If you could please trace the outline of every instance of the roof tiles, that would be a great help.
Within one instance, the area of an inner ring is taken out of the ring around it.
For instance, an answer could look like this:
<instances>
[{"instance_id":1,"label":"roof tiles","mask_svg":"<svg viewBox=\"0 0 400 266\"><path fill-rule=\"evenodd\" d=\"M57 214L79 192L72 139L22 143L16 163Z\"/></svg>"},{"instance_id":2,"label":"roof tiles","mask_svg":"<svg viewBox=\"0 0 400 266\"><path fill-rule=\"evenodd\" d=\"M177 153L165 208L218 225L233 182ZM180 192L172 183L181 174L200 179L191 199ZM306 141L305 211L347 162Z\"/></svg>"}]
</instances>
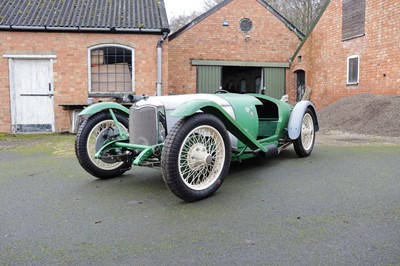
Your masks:
<instances>
[{"instance_id":1,"label":"roof tiles","mask_svg":"<svg viewBox=\"0 0 400 266\"><path fill-rule=\"evenodd\" d=\"M37 28L57 30L105 30L128 31L153 31L155 32L169 29L169 26L164 3L164 0L0 0L0 28L22 29L33 29Z\"/></svg>"}]
</instances>

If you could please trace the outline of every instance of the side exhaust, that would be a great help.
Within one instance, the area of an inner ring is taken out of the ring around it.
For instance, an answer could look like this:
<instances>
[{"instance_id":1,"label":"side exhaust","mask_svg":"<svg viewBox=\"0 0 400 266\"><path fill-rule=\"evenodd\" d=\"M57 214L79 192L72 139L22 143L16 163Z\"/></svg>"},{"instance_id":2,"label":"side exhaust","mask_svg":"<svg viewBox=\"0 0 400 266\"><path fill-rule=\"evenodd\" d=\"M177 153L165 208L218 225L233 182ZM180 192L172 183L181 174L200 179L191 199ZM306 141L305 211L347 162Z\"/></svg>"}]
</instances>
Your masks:
<instances>
[{"instance_id":1,"label":"side exhaust","mask_svg":"<svg viewBox=\"0 0 400 266\"><path fill-rule=\"evenodd\" d=\"M271 144L267 146L266 145L267 152L263 153L262 156L266 158L270 158L277 157L279 155L280 151L276 145L272 144Z\"/></svg>"}]
</instances>

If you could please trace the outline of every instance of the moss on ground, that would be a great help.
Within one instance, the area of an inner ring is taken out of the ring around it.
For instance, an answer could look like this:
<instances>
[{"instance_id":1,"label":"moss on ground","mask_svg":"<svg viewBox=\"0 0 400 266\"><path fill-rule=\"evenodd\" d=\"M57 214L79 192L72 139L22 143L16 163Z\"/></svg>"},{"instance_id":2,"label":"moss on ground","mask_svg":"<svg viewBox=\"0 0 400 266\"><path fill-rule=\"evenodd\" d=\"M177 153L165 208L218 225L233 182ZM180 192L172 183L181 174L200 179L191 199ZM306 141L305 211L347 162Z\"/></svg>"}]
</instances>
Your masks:
<instances>
[{"instance_id":1,"label":"moss on ground","mask_svg":"<svg viewBox=\"0 0 400 266\"><path fill-rule=\"evenodd\" d=\"M22 152L28 154L35 152L48 152L54 155L72 155L74 152L74 142L75 136L68 134L16 134L0 133L0 151L17 152Z\"/></svg>"}]
</instances>

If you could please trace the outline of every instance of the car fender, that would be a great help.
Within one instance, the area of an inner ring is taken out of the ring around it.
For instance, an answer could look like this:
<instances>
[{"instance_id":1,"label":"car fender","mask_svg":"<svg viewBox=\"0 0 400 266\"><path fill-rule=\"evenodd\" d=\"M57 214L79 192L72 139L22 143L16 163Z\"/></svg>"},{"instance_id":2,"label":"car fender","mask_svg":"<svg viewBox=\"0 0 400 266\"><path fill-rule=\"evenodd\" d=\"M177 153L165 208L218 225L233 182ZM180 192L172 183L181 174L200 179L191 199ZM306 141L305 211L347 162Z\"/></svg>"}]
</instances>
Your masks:
<instances>
[{"instance_id":1,"label":"car fender","mask_svg":"<svg viewBox=\"0 0 400 266\"><path fill-rule=\"evenodd\" d=\"M129 115L129 109L120 104L112 102L101 102L99 103L93 104L87 107L82 111L78 114L81 116L88 115L92 115L96 113L98 113L104 110L110 110L108 109L118 110Z\"/></svg>"},{"instance_id":2,"label":"car fender","mask_svg":"<svg viewBox=\"0 0 400 266\"><path fill-rule=\"evenodd\" d=\"M312 102L308 101L299 101L294 107L291 113L288 125L288 129L289 137L290 139L295 140L299 138L301 131L301 129L303 117L306 112L307 108L309 108L312 112L314 120L314 125L315 131L319 131L319 127L317 117L316 110Z\"/></svg>"},{"instance_id":3,"label":"car fender","mask_svg":"<svg viewBox=\"0 0 400 266\"><path fill-rule=\"evenodd\" d=\"M215 102L210 100L202 99L197 99L185 103L179 106L171 115L178 117L185 117L193 115L200 112L209 113L214 115L221 120L224 124L227 130L231 133L238 139L249 147L254 150L258 149L266 153L267 149L263 146L244 128L222 107Z\"/></svg>"}]
</instances>

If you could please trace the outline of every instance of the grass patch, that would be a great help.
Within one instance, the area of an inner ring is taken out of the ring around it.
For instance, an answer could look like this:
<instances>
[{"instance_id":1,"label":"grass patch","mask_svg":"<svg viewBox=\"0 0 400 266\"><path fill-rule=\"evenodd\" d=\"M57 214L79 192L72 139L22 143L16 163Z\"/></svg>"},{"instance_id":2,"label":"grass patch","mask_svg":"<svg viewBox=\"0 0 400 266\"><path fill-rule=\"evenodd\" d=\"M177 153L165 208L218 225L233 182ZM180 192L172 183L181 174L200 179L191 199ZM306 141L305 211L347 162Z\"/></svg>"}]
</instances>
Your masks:
<instances>
[{"instance_id":1,"label":"grass patch","mask_svg":"<svg viewBox=\"0 0 400 266\"><path fill-rule=\"evenodd\" d=\"M59 134L55 133L43 134L30 134L22 133L16 134L0 133L0 150L15 151L47 152L50 152L55 155L69 155L73 154L75 135L69 134Z\"/></svg>"},{"instance_id":2,"label":"grass patch","mask_svg":"<svg viewBox=\"0 0 400 266\"><path fill-rule=\"evenodd\" d=\"M50 140L54 140L60 138L62 138L69 135L69 134L46 133L20 133L16 134L4 133L0 133L0 141L15 141L22 140L20 141L27 140L46 140L46 139Z\"/></svg>"}]
</instances>

